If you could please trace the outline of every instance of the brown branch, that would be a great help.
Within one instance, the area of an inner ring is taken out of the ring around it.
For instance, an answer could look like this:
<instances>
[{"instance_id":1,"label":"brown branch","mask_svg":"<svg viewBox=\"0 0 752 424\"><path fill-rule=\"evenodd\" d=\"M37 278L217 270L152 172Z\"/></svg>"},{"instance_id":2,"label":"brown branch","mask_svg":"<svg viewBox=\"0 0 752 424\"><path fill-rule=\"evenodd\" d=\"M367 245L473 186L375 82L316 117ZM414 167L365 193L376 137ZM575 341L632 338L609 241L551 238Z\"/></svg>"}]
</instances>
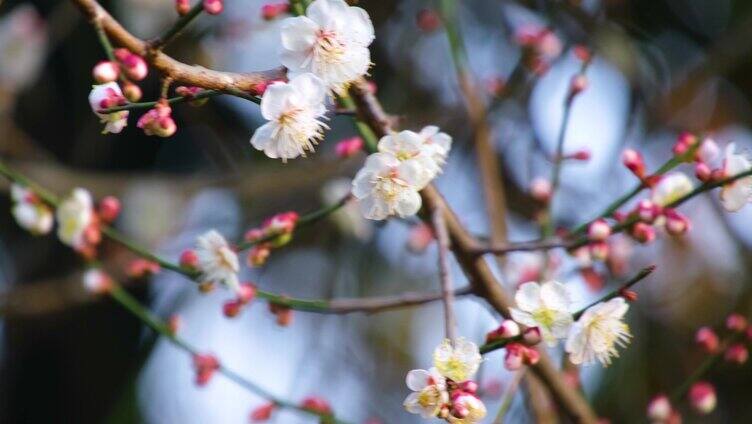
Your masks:
<instances>
[{"instance_id":1,"label":"brown branch","mask_svg":"<svg viewBox=\"0 0 752 424\"><path fill-rule=\"evenodd\" d=\"M453 342L456 338L456 324L453 307L454 298L448 256L448 252L450 245L449 237L444 220L444 212L439 207L432 213L432 220L438 246L440 285L444 308L445 328L446 338Z\"/></svg>"},{"instance_id":2,"label":"brown branch","mask_svg":"<svg viewBox=\"0 0 752 424\"><path fill-rule=\"evenodd\" d=\"M344 314L358 312L369 314L380 312L387 310L420 305L442 299L443 293L438 292L422 293L407 292L399 295L367 298L339 299L332 300L328 303L329 313L336 314ZM456 289L452 291L452 296L463 296L474 293L472 287L468 286L460 289Z\"/></svg>"},{"instance_id":3,"label":"brown branch","mask_svg":"<svg viewBox=\"0 0 752 424\"><path fill-rule=\"evenodd\" d=\"M117 21L95 0L72 0L82 13L93 24L101 25L113 43L126 48L135 53L144 56L149 64L164 75L169 77L175 82L216 90L237 90L245 92L253 91L260 83L285 77L285 69L281 68L250 73L238 73L217 71L194 65L189 65L178 61L156 49L150 48L149 44L129 32Z\"/></svg>"}]
</instances>

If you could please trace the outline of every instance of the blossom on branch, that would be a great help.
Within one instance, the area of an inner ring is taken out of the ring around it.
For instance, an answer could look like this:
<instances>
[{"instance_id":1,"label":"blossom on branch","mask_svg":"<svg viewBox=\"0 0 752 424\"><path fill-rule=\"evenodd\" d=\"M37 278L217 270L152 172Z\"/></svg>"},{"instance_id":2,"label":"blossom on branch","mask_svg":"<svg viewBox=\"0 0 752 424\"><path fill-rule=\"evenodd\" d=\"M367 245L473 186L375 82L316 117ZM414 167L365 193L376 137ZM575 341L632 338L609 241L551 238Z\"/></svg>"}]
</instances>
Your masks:
<instances>
[{"instance_id":1,"label":"blossom on branch","mask_svg":"<svg viewBox=\"0 0 752 424\"><path fill-rule=\"evenodd\" d=\"M470 379L474 376L478 369L482 360L479 350L476 344L459 337L452 343L449 339L445 339L435 350L433 355L434 365L439 372L445 377L457 382L462 382Z\"/></svg>"},{"instance_id":2,"label":"blossom on branch","mask_svg":"<svg viewBox=\"0 0 752 424\"><path fill-rule=\"evenodd\" d=\"M125 110L107 114L99 112L102 110L117 106L126 104L127 102L119 86L116 82L109 82L109 83L93 86L88 98L92 110L100 119L101 123L106 124L102 134L111 133L120 133L127 124L127 119L130 111Z\"/></svg>"},{"instance_id":3,"label":"blossom on branch","mask_svg":"<svg viewBox=\"0 0 752 424\"><path fill-rule=\"evenodd\" d=\"M435 367L428 370L416 369L409 372L406 377L406 384L409 389L413 391L402 403L407 411L414 414L419 414L425 418L435 417L440 414L442 408L449 402L449 395L446 389L446 382L444 378Z\"/></svg>"},{"instance_id":4,"label":"blossom on branch","mask_svg":"<svg viewBox=\"0 0 752 424\"><path fill-rule=\"evenodd\" d=\"M422 128L418 135L423 139L424 148L428 148L430 150L431 156L438 166L442 166L445 162L448 156L452 143L452 137L444 132L441 132L437 126L432 125Z\"/></svg>"},{"instance_id":5,"label":"blossom on branch","mask_svg":"<svg viewBox=\"0 0 752 424\"><path fill-rule=\"evenodd\" d=\"M197 238L196 255L199 269L202 273L202 278L204 282L221 283L237 292L240 290L239 280L237 274L239 270L239 261L236 253L228 244L224 237L215 230L212 230Z\"/></svg>"},{"instance_id":6,"label":"blossom on branch","mask_svg":"<svg viewBox=\"0 0 752 424\"><path fill-rule=\"evenodd\" d=\"M653 188L651 198L652 202L662 207L674 202L691 192L694 188L691 181L685 174L678 172L663 176L655 187Z\"/></svg>"},{"instance_id":7,"label":"blossom on branch","mask_svg":"<svg viewBox=\"0 0 752 424\"><path fill-rule=\"evenodd\" d=\"M752 176L747 176L724 185L721 190L720 197L722 206L729 212L736 212L752 200ZM746 156L739 154L735 152L735 144L731 143L726 147L723 165L723 177L729 178L752 169L752 164Z\"/></svg>"},{"instance_id":8,"label":"blossom on branch","mask_svg":"<svg viewBox=\"0 0 752 424\"><path fill-rule=\"evenodd\" d=\"M568 289L564 284L556 281L551 281L541 284L534 282L528 282L521 285L515 295L516 308L510 308L510 312L513 319L522 324L540 329L543 340L550 346L556 345L557 339L566 338L573 319L570 310L571 301Z\"/></svg>"},{"instance_id":9,"label":"blossom on branch","mask_svg":"<svg viewBox=\"0 0 752 424\"><path fill-rule=\"evenodd\" d=\"M424 142L425 139L413 131L406 130L400 132L387 135L381 138L378 144L378 148L379 152L390 154L402 163L411 162L415 163L415 169L419 172L417 184L421 189L426 186L441 170L440 165L443 164L443 157L438 164L434 157L439 152L444 152L441 148L436 149L430 144Z\"/></svg>"},{"instance_id":10,"label":"blossom on branch","mask_svg":"<svg viewBox=\"0 0 752 424\"><path fill-rule=\"evenodd\" d=\"M288 68L291 77L310 72L322 79L328 88L337 92L343 92L348 84L366 74L370 65L370 54L368 47L374 39L374 30L373 25L366 11L358 7L351 7L343 0L316 0L307 7L306 16L290 17L283 21L281 33L282 50L280 55L282 64Z\"/></svg>"},{"instance_id":11,"label":"blossom on branch","mask_svg":"<svg viewBox=\"0 0 752 424\"><path fill-rule=\"evenodd\" d=\"M11 184L11 197L14 202L11 212L19 226L35 235L40 235L49 233L53 224L53 214L49 207L43 203L39 197L32 191L17 184Z\"/></svg>"},{"instance_id":12,"label":"blossom on branch","mask_svg":"<svg viewBox=\"0 0 752 424\"><path fill-rule=\"evenodd\" d=\"M352 183L352 194L357 199L363 215L366 219L382 220L392 215L404 217L416 214L421 207L422 201L418 191L423 188L424 172L419 163L415 161L401 161L394 156L386 153L375 153L368 157L363 168L356 175Z\"/></svg>"},{"instance_id":13,"label":"blossom on branch","mask_svg":"<svg viewBox=\"0 0 752 424\"><path fill-rule=\"evenodd\" d=\"M95 222L95 216L91 194L86 190L82 188L75 188L68 197L64 198L57 208L56 215L58 226L57 234L61 241L77 250L83 249L87 244L87 231Z\"/></svg>"},{"instance_id":14,"label":"blossom on branch","mask_svg":"<svg viewBox=\"0 0 752 424\"><path fill-rule=\"evenodd\" d=\"M610 365L613 357L618 357L617 347L627 345L631 337L628 325L622 321L630 305L621 297L617 297L606 302L601 302L587 309L580 318L571 328L566 342L565 349L569 354L569 359L575 364L589 364L597 360L605 366Z\"/></svg>"},{"instance_id":15,"label":"blossom on branch","mask_svg":"<svg viewBox=\"0 0 752 424\"><path fill-rule=\"evenodd\" d=\"M314 145L323 138L323 129L329 128L321 121L326 111L324 103L326 96L326 88L321 79L310 73L306 73L292 78L289 83L281 82L276 82L266 88L261 101L261 114L268 122L257 129L249 142L258 150L262 150L270 158L281 158L283 162L314 151Z\"/></svg>"}]
</instances>

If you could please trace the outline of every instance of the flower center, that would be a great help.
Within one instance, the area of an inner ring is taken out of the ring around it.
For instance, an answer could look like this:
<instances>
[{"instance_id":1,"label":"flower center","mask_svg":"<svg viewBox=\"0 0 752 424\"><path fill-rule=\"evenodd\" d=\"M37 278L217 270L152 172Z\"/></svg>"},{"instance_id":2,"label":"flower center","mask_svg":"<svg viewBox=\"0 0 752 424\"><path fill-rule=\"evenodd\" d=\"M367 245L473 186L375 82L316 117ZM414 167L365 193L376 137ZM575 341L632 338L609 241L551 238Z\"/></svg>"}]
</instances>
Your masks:
<instances>
[{"instance_id":1,"label":"flower center","mask_svg":"<svg viewBox=\"0 0 752 424\"><path fill-rule=\"evenodd\" d=\"M320 60L327 62L340 62L344 56L345 50L345 45L340 41L335 32L327 30L319 30L317 37L317 41L314 48L314 55Z\"/></svg>"},{"instance_id":2,"label":"flower center","mask_svg":"<svg viewBox=\"0 0 752 424\"><path fill-rule=\"evenodd\" d=\"M556 314L554 310L547 308L541 308L532 313L534 320L542 325L547 328L551 328L556 318Z\"/></svg>"},{"instance_id":3,"label":"flower center","mask_svg":"<svg viewBox=\"0 0 752 424\"><path fill-rule=\"evenodd\" d=\"M395 171L391 171L387 176L378 176L376 180L376 185L375 189L381 198L388 202L392 202L398 197L405 187L406 183L398 179Z\"/></svg>"}]
</instances>

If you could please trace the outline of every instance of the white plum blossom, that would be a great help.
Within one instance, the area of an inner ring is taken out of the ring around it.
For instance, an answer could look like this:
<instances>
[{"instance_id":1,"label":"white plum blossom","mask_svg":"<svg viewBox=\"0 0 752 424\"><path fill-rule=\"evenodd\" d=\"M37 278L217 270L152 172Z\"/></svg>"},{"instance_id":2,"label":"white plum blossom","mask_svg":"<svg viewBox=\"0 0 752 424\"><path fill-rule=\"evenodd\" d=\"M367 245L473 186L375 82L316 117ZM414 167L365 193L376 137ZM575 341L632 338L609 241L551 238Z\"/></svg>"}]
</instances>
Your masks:
<instances>
[{"instance_id":1,"label":"white plum blossom","mask_svg":"<svg viewBox=\"0 0 752 424\"><path fill-rule=\"evenodd\" d=\"M70 195L62 200L58 206L56 212L56 218L58 226L57 233L60 240L64 243L76 249L80 249L86 245L86 239L85 234L87 229L92 224L94 217L93 202L91 194L86 190L82 188L75 188Z\"/></svg>"},{"instance_id":2,"label":"white plum blossom","mask_svg":"<svg viewBox=\"0 0 752 424\"><path fill-rule=\"evenodd\" d=\"M269 121L256 130L250 141L254 148L263 151L269 158L281 158L283 162L301 156L305 156L307 151L313 152L315 144L323 138L323 129L329 128L321 121L327 110L324 103L326 96L326 88L321 80L313 74L307 73L292 78L288 83L282 82L277 82L267 87L263 95L260 106L262 116Z\"/></svg>"},{"instance_id":3,"label":"white plum blossom","mask_svg":"<svg viewBox=\"0 0 752 424\"><path fill-rule=\"evenodd\" d=\"M734 181L723 186L720 193L720 198L722 206L729 212L736 212L752 200L752 176L747 176ZM726 147L723 165L723 173L725 177L732 177L752 169L752 164L748 158L735 152L735 144L731 143Z\"/></svg>"},{"instance_id":4,"label":"white plum blossom","mask_svg":"<svg viewBox=\"0 0 752 424\"><path fill-rule=\"evenodd\" d=\"M458 337L453 343L447 338L434 350L433 357L435 367L441 375L456 382L463 382L472 379L479 367L482 359L478 346L474 343Z\"/></svg>"},{"instance_id":5,"label":"white plum blossom","mask_svg":"<svg viewBox=\"0 0 752 424\"><path fill-rule=\"evenodd\" d=\"M520 285L515 295L516 308L510 308L511 315L514 320L527 326L539 328L543 340L550 346L556 345L557 339L566 338L573 319L570 311L571 301L567 286L554 280L541 284L534 282L528 282Z\"/></svg>"},{"instance_id":6,"label":"white plum blossom","mask_svg":"<svg viewBox=\"0 0 752 424\"><path fill-rule=\"evenodd\" d=\"M468 393L462 393L457 396L453 396L452 403L452 409L457 412L461 412L461 417L458 417L451 414L447 417L447 421L452 424L472 424L479 423L487 414L487 410L484 404L476 395Z\"/></svg>"},{"instance_id":7,"label":"white plum blossom","mask_svg":"<svg viewBox=\"0 0 752 424\"><path fill-rule=\"evenodd\" d=\"M436 368L432 368L428 370L419 369L411 370L406 377L406 386L414 392L407 396L403 403L406 410L411 413L419 414L424 418L436 417L444 405L448 404L449 400L449 395L446 388L445 378L440 374Z\"/></svg>"},{"instance_id":8,"label":"white plum blossom","mask_svg":"<svg viewBox=\"0 0 752 424\"><path fill-rule=\"evenodd\" d=\"M432 152L431 156L438 166L441 166L445 163L452 145L452 136L440 131L439 127L432 125L424 127L419 133L420 138L421 137L425 146Z\"/></svg>"},{"instance_id":9,"label":"white plum blossom","mask_svg":"<svg viewBox=\"0 0 752 424\"><path fill-rule=\"evenodd\" d=\"M100 119L101 123L106 124L102 133L120 133L127 124L127 120L130 112L126 110L107 114L98 112L101 110L120 105L126 102L120 87L116 82L110 82L105 84L94 85L89 95L89 101L91 109Z\"/></svg>"},{"instance_id":10,"label":"white plum blossom","mask_svg":"<svg viewBox=\"0 0 752 424\"><path fill-rule=\"evenodd\" d=\"M368 157L363 168L356 175L352 183L352 193L359 204L362 213L365 218L375 220L382 220L392 215L404 217L416 214L420 208L422 201L418 192L421 188L422 169L416 161L401 161L391 154L383 153L374 153Z\"/></svg>"},{"instance_id":11,"label":"white plum blossom","mask_svg":"<svg viewBox=\"0 0 752 424\"><path fill-rule=\"evenodd\" d=\"M94 294L101 294L106 292L112 287L112 280L109 275L108 275L99 268L89 268L84 274L82 280L84 288L87 292Z\"/></svg>"},{"instance_id":12,"label":"white plum blossom","mask_svg":"<svg viewBox=\"0 0 752 424\"><path fill-rule=\"evenodd\" d=\"M52 228L54 220L52 210L41 201L35 193L17 184L11 184L11 196L14 202L11 212L19 226L35 235L48 234Z\"/></svg>"},{"instance_id":13,"label":"white plum blossom","mask_svg":"<svg viewBox=\"0 0 752 424\"><path fill-rule=\"evenodd\" d=\"M370 65L370 54L368 47L374 39L374 30L373 25L366 11L361 8L349 6L344 0L316 0L307 7L306 16L291 17L283 20L281 32L281 62L288 70L291 77L308 72L313 73L324 81L327 87L338 92L343 91L349 83L366 74Z\"/></svg>"},{"instance_id":14,"label":"white plum blossom","mask_svg":"<svg viewBox=\"0 0 752 424\"><path fill-rule=\"evenodd\" d=\"M391 154L401 162L415 162L415 167L419 172L417 184L420 190L425 187L441 170L440 166L443 162L438 163L435 159L436 149L427 144L421 136L413 131L407 130L387 135L381 138L377 147L379 152Z\"/></svg>"},{"instance_id":15,"label":"white plum blossom","mask_svg":"<svg viewBox=\"0 0 752 424\"><path fill-rule=\"evenodd\" d=\"M36 79L43 64L48 48L48 34L46 25L37 11L30 3L21 3L0 19L0 61L3 65L0 69L0 76L1 98L5 94L13 94L26 87Z\"/></svg>"},{"instance_id":16,"label":"white plum blossom","mask_svg":"<svg viewBox=\"0 0 752 424\"><path fill-rule=\"evenodd\" d=\"M664 175L655 187L653 187L651 200L656 204L660 206L666 206L681 198L692 191L694 187L690 179L685 174L678 172Z\"/></svg>"},{"instance_id":17,"label":"white plum blossom","mask_svg":"<svg viewBox=\"0 0 752 424\"><path fill-rule=\"evenodd\" d=\"M617 347L627 346L631 336L628 325L622 321L629 307L624 298L617 297L608 301L599 303L587 309L579 319L572 325L566 343L565 348L569 355L569 359L575 364L589 364L597 360L605 366L610 364L613 357L618 357Z\"/></svg>"},{"instance_id":18,"label":"white plum blossom","mask_svg":"<svg viewBox=\"0 0 752 424\"><path fill-rule=\"evenodd\" d=\"M203 282L221 283L236 291L240 290L239 280L237 274L239 271L239 262L237 254L228 244L224 237L215 230L211 230L197 238L197 246L195 251L198 261L198 267L202 274Z\"/></svg>"}]
</instances>

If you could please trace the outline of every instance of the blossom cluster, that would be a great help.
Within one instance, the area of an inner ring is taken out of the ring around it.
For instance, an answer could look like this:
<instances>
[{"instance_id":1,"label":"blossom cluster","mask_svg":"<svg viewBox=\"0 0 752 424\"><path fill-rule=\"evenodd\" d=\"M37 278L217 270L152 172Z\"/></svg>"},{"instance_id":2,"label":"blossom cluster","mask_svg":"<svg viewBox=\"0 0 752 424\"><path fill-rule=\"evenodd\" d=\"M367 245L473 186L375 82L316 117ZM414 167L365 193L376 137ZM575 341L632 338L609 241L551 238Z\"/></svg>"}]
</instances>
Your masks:
<instances>
[{"instance_id":1,"label":"blossom cluster","mask_svg":"<svg viewBox=\"0 0 752 424\"><path fill-rule=\"evenodd\" d=\"M621 296L590 306L580 314L572 311L571 304L571 296L566 285L556 281L549 281L542 284L535 282L528 282L521 285L515 295L516 308L510 308L511 316L517 323L537 328L543 341L550 347L556 346L559 340L565 340L565 348L571 362L575 364L589 364L598 361L605 365L609 365L614 357L618 356L618 347L623 347L630 341L631 334L627 325L623 320L629 306ZM519 363L514 356L521 356L525 351L513 344L514 348L507 347L507 368L516 369L513 365ZM517 334L500 332L508 338L514 338Z\"/></svg>"},{"instance_id":2,"label":"blossom cluster","mask_svg":"<svg viewBox=\"0 0 752 424\"><path fill-rule=\"evenodd\" d=\"M477 395L478 385L472 380L480 365L482 359L477 345L461 338L451 341L447 338L435 350L433 356L434 367L428 370L418 369L410 371L406 377L406 384L413 392L405 399L404 404L406 410L412 413L419 414L425 418L437 417L454 424L470 424L479 422L487 415L486 407Z\"/></svg>"}]
</instances>

